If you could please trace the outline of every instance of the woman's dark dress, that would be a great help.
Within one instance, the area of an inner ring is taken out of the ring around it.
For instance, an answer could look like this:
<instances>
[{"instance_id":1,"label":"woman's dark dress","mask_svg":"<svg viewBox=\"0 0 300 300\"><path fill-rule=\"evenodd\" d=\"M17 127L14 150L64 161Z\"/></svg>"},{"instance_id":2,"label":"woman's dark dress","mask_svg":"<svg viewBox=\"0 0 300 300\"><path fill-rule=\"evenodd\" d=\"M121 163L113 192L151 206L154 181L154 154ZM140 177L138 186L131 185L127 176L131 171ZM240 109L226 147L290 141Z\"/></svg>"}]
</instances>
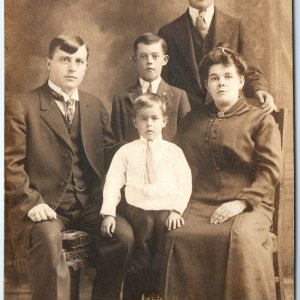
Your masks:
<instances>
[{"instance_id":1,"label":"woman's dark dress","mask_svg":"<svg viewBox=\"0 0 300 300\"><path fill-rule=\"evenodd\" d=\"M231 109L224 114L219 112L212 101L200 109L189 113L184 120L183 125L177 135L177 143L182 147L191 168L193 176L193 191L190 203L184 215L186 225L173 231L168 235L166 251L165 276L162 281L162 292L165 300L231 299L275 299L274 274L272 260L272 243L269 232L272 223L274 190L281 177L282 170L280 134L272 116L259 109L247 104L244 99L240 99ZM219 205L236 199L247 200L248 207L243 213L221 224L209 224L209 218Z\"/></svg>"}]
</instances>

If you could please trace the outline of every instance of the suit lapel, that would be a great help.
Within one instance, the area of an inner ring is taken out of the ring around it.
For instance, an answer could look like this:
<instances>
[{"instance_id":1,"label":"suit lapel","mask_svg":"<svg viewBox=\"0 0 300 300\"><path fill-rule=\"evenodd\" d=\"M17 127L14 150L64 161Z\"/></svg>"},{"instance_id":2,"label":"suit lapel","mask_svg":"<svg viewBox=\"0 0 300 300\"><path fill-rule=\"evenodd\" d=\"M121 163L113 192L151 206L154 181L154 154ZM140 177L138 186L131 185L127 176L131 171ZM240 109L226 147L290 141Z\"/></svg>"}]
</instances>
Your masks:
<instances>
[{"instance_id":1,"label":"suit lapel","mask_svg":"<svg viewBox=\"0 0 300 300\"><path fill-rule=\"evenodd\" d=\"M170 98L171 99L173 96L173 94L171 90L169 85L168 85L162 78L158 88L157 94L165 100L167 104Z\"/></svg>"},{"instance_id":2,"label":"suit lapel","mask_svg":"<svg viewBox=\"0 0 300 300\"><path fill-rule=\"evenodd\" d=\"M49 90L48 84L46 82L42 88L40 95L40 103L41 117L54 132L72 149L72 146L70 136L65 123L62 117L59 109L54 99L53 99Z\"/></svg>"},{"instance_id":3,"label":"suit lapel","mask_svg":"<svg viewBox=\"0 0 300 300\"><path fill-rule=\"evenodd\" d=\"M232 32L235 32L236 29L233 26L231 22L231 18L215 7L214 17L214 21L213 42L213 48L217 46L217 44L221 42L225 42L231 44L230 41L230 37L232 36Z\"/></svg>"},{"instance_id":4,"label":"suit lapel","mask_svg":"<svg viewBox=\"0 0 300 300\"><path fill-rule=\"evenodd\" d=\"M192 72L195 79L199 85L200 87L200 80L196 58L194 48L192 35L191 31L189 18L190 18L188 11L187 10L185 14L181 16L180 20L177 25L177 29L176 27L177 32L176 36L178 37L176 40L177 46L180 50L185 58L189 67Z\"/></svg>"},{"instance_id":5,"label":"suit lapel","mask_svg":"<svg viewBox=\"0 0 300 300\"><path fill-rule=\"evenodd\" d=\"M142 95L142 90L139 82L139 80L136 84L130 87L128 92L128 96L131 102L133 103L135 99L141 95Z\"/></svg>"}]
</instances>

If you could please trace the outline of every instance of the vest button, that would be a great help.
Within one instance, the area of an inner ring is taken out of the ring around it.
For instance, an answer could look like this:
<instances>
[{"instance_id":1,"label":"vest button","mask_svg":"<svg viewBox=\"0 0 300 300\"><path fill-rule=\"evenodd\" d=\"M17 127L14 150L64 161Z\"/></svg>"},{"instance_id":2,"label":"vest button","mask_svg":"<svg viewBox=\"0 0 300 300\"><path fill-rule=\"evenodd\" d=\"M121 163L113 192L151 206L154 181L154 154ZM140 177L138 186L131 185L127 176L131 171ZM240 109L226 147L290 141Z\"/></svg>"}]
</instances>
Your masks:
<instances>
[{"instance_id":1,"label":"vest button","mask_svg":"<svg viewBox=\"0 0 300 300\"><path fill-rule=\"evenodd\" d=\"M65 185L65 181L61 181L60 184L60 186L64 186Z\"/></svg>"}]
</instances>

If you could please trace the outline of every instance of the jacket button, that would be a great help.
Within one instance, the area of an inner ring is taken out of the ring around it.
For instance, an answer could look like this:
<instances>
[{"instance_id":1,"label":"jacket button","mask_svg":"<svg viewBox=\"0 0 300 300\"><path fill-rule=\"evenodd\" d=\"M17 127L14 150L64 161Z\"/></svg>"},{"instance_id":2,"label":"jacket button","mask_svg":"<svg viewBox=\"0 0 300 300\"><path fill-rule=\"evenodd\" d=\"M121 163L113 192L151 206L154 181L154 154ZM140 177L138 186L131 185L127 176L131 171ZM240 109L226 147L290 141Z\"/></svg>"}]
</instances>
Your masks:
<instances>
[{"instance_id":1,"label":"jacket button","mask_svg":"<svg viewBox=\"0 0 300 300\"><path fill-rule=\"evenodd\" d=\"M61 181L60 184L60 186L64 186L65 185L65 181Z\"/></svg>"}]
</instances>

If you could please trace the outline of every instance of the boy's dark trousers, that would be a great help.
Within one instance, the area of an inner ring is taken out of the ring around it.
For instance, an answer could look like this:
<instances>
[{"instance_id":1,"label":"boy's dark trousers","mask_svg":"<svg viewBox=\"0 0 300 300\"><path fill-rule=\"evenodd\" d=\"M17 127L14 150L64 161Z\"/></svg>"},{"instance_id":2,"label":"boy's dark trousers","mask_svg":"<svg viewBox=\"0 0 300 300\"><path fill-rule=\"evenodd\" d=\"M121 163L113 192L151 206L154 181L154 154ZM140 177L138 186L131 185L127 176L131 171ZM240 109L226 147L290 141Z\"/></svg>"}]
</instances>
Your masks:
<instances>
[{"instance_id":1,"label":"boy's dark trousers","mask_svg":"<svg viewBox=\"0 0 300 300\"><path fill-rule=\"evenodd\" d=\"M125 203L124 211L124 215L132 227L135 239L135 247L133 251L133 258L127 273L124 284L123 293L123 300L140 300L142 295L145 294L158 293L159 280L160 276L160 268L162 257L165 233L167 232L166 221L170 213L168 210L144 210Z\"/></svg>"}]
</instances>

